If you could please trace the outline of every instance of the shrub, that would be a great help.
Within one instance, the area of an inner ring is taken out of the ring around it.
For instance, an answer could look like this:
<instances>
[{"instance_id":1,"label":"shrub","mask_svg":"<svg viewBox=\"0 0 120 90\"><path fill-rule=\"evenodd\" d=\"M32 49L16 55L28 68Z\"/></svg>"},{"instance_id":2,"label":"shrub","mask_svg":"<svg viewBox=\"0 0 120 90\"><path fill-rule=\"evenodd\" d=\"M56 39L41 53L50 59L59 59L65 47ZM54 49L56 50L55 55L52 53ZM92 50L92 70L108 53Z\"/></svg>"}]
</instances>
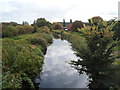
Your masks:
<instances>
[{"instance_id":1,"label":"shrub","mask_svg":"<svg viewBox=\"0 0 120 90\"><path fill-rule=\"evenodd\" d=\"M18 30L18 34L24 34L25 32L24 28L22 27L24 26L18 25L16 27Z\"/></svg>"},{"instance_id":2,"label":"shrub","mask_svg":"<svg viewBox=\"0 0 120 90\"><path fill-rule=\"evenodd\" d=\"M84 27L84 26L83 22L80 21L77 21L73 22L73 24L71 26L70 30L74 32L75 32L79 31L77 29L79 28L80 29Z\"/></svg>"},{"instance_id":3,"label":"shrub","mask_svg":"<svg viewBox=\"0 0 120 90\"><path fill-rule=\"evenodd\" d=\"M62 25L60 23L54 22L52 25L52 29L57 30L61 30L62 29Z\"/></svg>"},{"instance_id":4,"label":"shrub","mask_svg":"<svg viewBox=\"0 0 120 90\"><path fill-rule=\"evenodd\" d=\"M50 29L46 26L44 26L39 28L38 27L37 32L44 33L50 33Z\"/></svg>"},{"instance_id":5,"label":"shrub","mask_svg":"<svg viewBox=\"0 0 120 90\"><path fill-rule=\"evenodd\" d=\"M45 39L48 43L52 43L53 39L53 38L52 34L41 33L40 35L39 33L40 37L41 37Z\"/></svg>"},{"instance_id":6,"label":"shrub","mask_svg":"<svg viewBox=\"0 0 120 90\"><path fill-rule=\"evenodd\" d=\"M36 45L40 45L41 46L41 50L43 53L44 55L46 53L47 47L47 41L46 40L42 38L38 38L37 36L37 38L33 37L31 38L26 39L28 42L34 45L35 44Z\"/></svg>"},{"instance_id":7,"label":"shrub","mask_svg":"<svg viewBox=\"0 0 120 90\"><path fill-rule=\"evenodd\" d=\"M71 32L67 33L69 32L63 32L62 34L62 38L68 40L71 44L72 42L72 45L73 49L77 52L82 51L80 52L85 52L83 51L87 48L86 39L84 37L80 36L76 35L78 34L69 33Z\"/></svg>"},{"instance_id":8,"label":"shrub","mask_svg":"<svg viewBox=\"0 0 120 90\"><path fill-rule=\"evenodd\" d=\"M42 67L43 59L43 55L40 49L37 47L33 49L28 43L26 40L21 40L23 39L18 40L14 41L16 40L8 39L4 39L3 42L2 60L3 62L3 73L2 84L3 88L13 88L11 89L17 88L21 88L23 87L25 82L27 82L27 83L30 87L28 88L34 88L33 81L33 80L39 72L41 67Z\"/></svg>"},{"instance_id":9,"label":"shrub","mask_svg":"<svg viewBox=\"0 0 120 90\"><path fill-rule=\"evenodd\" d=\"M41 47L41 51L42 49L43 54L46 54L46 52L48 44L52 43L53 39L52 40L53 36L51 34L41 33L37 33L33 34L31 37L31 35L25 39L31 44L32 44L40 45Z\"/></svg>"},{"instance_id":10,"label":"shrub","mask_svg":"<svg viewBox=\"0 0 120 90\"><path fill-rule=\"evenodd\" d=\"M34 27L30 25L23 25L23 27L25 31L25 33L26 33L30 34L34 32Z\"/></svg>"},{"instance_id":11,"label":"shrub","mask_svg":"<svg viewBox=\"0 0 120 90\"><path fill-rule=\"evenodd\" d=\"M19 30L18 33L21 34L30 34L34 32L34 27L30 25L25 25L21 26L19 25L15 27Z\"/></svg>"},{"instance_id":12,"label":"shrub","mask_svg":"<svg viewBox=\"0 0 120 90\"><path fill-rule=\"evenodd\" d=\"M11 26L8 26L3 30L2 35L4 37L10 37L18 35L18 31L16 27L9 25Z\"/></svg>"}]
</instances>

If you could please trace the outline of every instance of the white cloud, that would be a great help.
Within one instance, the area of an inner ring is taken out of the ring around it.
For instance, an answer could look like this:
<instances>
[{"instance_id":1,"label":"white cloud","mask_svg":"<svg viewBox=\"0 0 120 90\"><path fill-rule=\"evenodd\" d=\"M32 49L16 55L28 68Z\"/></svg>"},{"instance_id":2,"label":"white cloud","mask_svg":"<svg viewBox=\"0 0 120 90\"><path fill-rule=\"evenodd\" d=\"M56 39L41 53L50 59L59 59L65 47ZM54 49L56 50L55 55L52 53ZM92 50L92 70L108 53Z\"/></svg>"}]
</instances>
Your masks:
<instances>
[{"instance_id":1,"label":"white cloud","mask_svg":"<svg viewBox=\"0 0 120 90\"><path fill-rule=\"evenodd\" d=\"M105 19L108 20L114 17L117 17L118 13L118 2L119 0L84 0L3 0L5 1L0 1L0 14L2 18L2 21L15 21L21 23L22 23L23 20L30 22L28 23L33 23L34 19L36 19L42 17L43 17L52 22L55 21L62 21L63 18L69 21L69 19L78 20L86 21L90 18L94 16L102 16L104 20Z\"/></svg>"}]
</instances>

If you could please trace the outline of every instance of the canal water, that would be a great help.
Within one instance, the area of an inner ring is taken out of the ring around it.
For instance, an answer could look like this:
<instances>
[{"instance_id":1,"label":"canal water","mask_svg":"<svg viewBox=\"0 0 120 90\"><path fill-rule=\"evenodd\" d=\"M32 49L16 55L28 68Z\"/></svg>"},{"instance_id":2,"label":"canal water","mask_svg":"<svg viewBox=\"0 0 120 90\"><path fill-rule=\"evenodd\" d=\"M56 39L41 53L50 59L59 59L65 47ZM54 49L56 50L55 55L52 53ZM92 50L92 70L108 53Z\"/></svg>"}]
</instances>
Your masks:
<instances>
[{"instance_id":1,"label":"canal water","mask_svg":"<svg viewBox=\"0 0 120 90\"><path fill-rule=\"evenodd\" d=\"M38 85L39 88L87 88L87 84L88 84L87 78L88 78L86 74L79 75L79 73L74 68L70 66L69 62L72 60L77 60L78 58L74 53L72 49L71 45L68 41L59 39L53 39L53 43L47 48L47 53L46 53L43 67L42 71L39 77L35 80Z\"/></svg>"}]
</instances>

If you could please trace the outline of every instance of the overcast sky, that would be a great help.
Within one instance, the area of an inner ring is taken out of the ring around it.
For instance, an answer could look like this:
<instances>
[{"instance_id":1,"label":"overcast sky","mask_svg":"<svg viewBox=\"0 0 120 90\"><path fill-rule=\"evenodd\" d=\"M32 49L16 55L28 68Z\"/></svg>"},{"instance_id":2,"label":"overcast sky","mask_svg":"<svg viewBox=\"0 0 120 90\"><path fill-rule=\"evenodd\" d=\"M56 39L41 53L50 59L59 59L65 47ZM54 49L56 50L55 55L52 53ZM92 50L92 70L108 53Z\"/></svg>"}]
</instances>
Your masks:
<instances>
[{"instance_id":1,"label":"overcast sky","mask_svg":"<svg viewBox=\"0 0 120 90\"><path fill-rule=\"evenodd\" d=\"M35 20L38 18L44 17L45 18L49 21L52 22L62 21L64 19L67 21L69 21L69 19L76 20L80 20L84 22L88 21L88 19L94 16L100 16L104 19L106 20L113 19L113 18L118 16L118 1L120 0L0 0L0 22L7 22L14 21L20 23L22 23L22 21L27 21L31 24Z\"/></svg>"}]
</instances>

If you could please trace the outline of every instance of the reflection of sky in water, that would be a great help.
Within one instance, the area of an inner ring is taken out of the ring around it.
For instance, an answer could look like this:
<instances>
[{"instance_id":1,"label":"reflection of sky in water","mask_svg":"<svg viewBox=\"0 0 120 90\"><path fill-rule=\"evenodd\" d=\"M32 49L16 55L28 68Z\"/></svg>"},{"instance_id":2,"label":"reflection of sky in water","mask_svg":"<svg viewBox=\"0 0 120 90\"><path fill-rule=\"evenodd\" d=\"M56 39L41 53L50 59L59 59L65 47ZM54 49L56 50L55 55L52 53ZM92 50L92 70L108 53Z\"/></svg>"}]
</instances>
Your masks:
<instances>
[{"instance_id":1,"label":"reflection of sky in water","mask_svg":"<svg viewBox=\"0 0 120 90\"><path fill-rule=\"evenodd\" d=\"M41 81L39 78L35 80L37 81L35 82L39 82L40 83L39 87L46 88L86 88L87 86L87 76L85 74L81 75L79 75L75 69L70 66L71 65L67 63L72 60L76 60L78 59L75 55L71 48L70 43L66 42L68 41L63 40L63 41L59 39L54 39L53 43L52 45L48 47L47 52L45 56L45 64L44 64L42 72L40 76L41 77Z\"/></svg>"}]
</instances>

